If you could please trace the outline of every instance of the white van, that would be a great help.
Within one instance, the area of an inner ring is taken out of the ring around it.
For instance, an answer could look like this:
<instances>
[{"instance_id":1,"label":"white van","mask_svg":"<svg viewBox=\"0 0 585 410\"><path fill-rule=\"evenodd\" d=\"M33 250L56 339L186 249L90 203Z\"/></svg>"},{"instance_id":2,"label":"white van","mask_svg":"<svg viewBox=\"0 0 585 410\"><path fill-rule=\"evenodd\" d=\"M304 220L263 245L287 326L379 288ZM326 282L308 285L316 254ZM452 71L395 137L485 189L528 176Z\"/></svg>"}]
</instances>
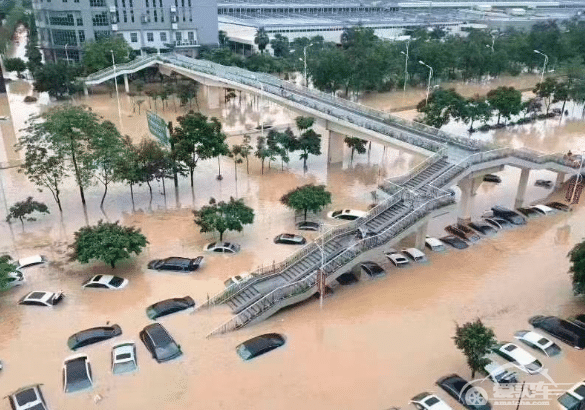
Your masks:
<instances>
[{"instance_id":1,"label":"white van","mask_svg":"<svg viewBox=\"0 0 585 410\"><path fill-rule=\"evenodd\" d=\"M443 242L436 238L430 237L425 238L425 243L428 248L433 251L440 252L445 251L445 246Z\"/></svg>"}]
</instances>

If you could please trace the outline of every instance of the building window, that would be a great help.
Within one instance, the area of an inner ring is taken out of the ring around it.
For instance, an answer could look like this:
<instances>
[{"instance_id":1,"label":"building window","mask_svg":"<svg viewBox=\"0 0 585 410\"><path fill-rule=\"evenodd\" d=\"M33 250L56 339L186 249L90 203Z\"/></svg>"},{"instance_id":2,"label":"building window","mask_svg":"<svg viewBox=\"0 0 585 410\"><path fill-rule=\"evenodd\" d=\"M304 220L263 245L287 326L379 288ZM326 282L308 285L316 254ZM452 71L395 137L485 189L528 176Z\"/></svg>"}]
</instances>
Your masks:
<instances>
[{"instance_id":1,"label":"building window","mask_svg":"<svg viewBox=\"0 0 585 410\"><path fill-rule=\"evenodd\" d=\"M84 43L85 41L85 32L83 30L79 30L78 33L79 41L80 43Z\"/></svg>"},{"instance_id":2,"label":"building window","mask_svg":"<svg viewBox=\"0 0 585 410\"><path fill-rule=\"evenodd\" d=\"M147 35L147 41L149 42L153 42L154 40L154 34L152 32L148 32L146 33Z\"/></svg>"},{"instance_id":3,"label":"building window","mask_svg":"<svg viewBox=\"0 0 585 410\"><path fill-rule=\"evenodd\" d=\"M126 6L125 0L122 0L122 8L125 8Z\"/></svg>"},{"instance_id":4,"label":"building window","mask_svg":"<svg viewBox=\"0 0 585 410\"><path fill-rule=\"evenodd\" d=\"M160 38L161 42L166 42L167 40L167 36L166 32L161 32L160 34Z\"/></svg>"},{"instance_id":5,"label":"building window","mask_svg":"<svg viewBox=\"0 0 585 410\"><path fill-rule=\"evenodd\" d=\"M148 8L149 6L149 1L147 0L145 0L146 7Z\"/></svg>"},{"instance_id":6,"label":"building window","mask_svg":"<svg viewBox=\"0 0 585 410\"><path fill-rule=\"evenodd\" d=\"M99 13L94 13L92 18L93 26L105 26L109 25L108 14L106 11Z\"/></svg>"},{"instance_id":7,"label":"building window","mask_svg":"<svg viewBox=\"0 0 585 410\"><path fill-rule=\"evenodd\" d=\"M156 9L153 11L154 21L155 23L158 22L157 10Z\"/></svg>"},{"instance_id":8,"label":"building window","mask_svg":"<svg viewBox=\"0 0 585 410\"><path fill-rule=\"evenodd\" d=\"M176 41L180 42L182 38L181 32L177 32L175 33L176 39Z\"/></svg>"},{"instance_id":9,"label":"building window","mask_svg":"<svg viewBox=\"0 0 585 410\"><path fill-rule=\"evenodd\" d=\"M123 13L123 17L124 23L127 23L127 12L124 8Z\"/></svg>"},{"instance_id":10,"label":"building window","mask_svg":"<svg viewBox=\"0 0 585 410\"><path fill-rule=\"evenodd\" d=\"M61 0L64 2L62 3L67 3L67 0Z\"/></svg>"},{"instance_id":11,"label":"building window","mask_svg":"<svg viewBox=\"0 0 585 410\"><path fill-rule=\"evenodd\" d=\"M72 13L55 12L51 12L49 15L49 21L51 25L74 26L75 24L74 18Z\"/></svg>"},{"instance_id":12,"label":"building window","mask_svg":"<svg viewBox=\"0 0 585 410\"><path fill-rule=\"evenodd\" d=\"M111 32L108 30L94 30L94 37L95 41L98 41L103 38L106 38L111 36Z\"/></svg>"},{"instance_id":13,"label":"building window","mask_svg":"<svg viewBox=\"0 0 585 410\"><path fill-rule=\"evenodd\" d=\"M132 8L133 8L133 0L129 0L129 7Z\"/></svg>"},{"instance_id":14,"label":"building window","mask_svg":"<svg viewBox=\"0 0 585 410\"><path fill-rule=\"evenodd\" d=\"M131 42L133 43L137 43L138 41L138 34L134 32L135 33L130 33Z\"/></svg>"},{"instance_id":15,"label":"building window","mask_svg":"<svg viewBox=\"0 0 585 410\"><path fill-rule=\"evenodd\" d=\"M73 46L77 46L77 40L75 30L52 30L53 44L57 45L66 46L64 45Z\"/></svg>"},{"instance_id":16,"label":"building window","mask_svg":"<svg viewBox=\"0 0 585 410\"><path fill-rule=\"evenodd\" d=\"M164 11L162 8L160 11L160 18L161 22L164 22Z\"/></svg>"},{"instance_id":17,"label":"building window","mask_svg":"<svg viewBox=\"0 0 585 410\"><path fill-rule=\"evenodd\" d=\"M194 32L190 31L188 33L188 40L192 42L194 41Z\"/></svg>"},{"instance_id":18,"label":"building window","mask_svg":"<svg viewBox=\"0 0 585 410\"><path fill-rule=\"evenodd\" d=\"M131 22L134 23L135 21L134 17L134 13L133 8L131 11L130 9Z\"/></svg>"},{"instance_id":19,"label":"building window","mask_svg":"<svg viewBox=\"0 0 585 410\"><path fill-rule=\"evenodd\" d=\"M80 17L78 17L77 20L77 26L83 26L83 19Z\"/></svg>"},{"instance_id":20,"label":"building window","mask_svg":"<svg viewBox=\"0 0 585 410\"><path fill-rule=\"evenodd\" d=\"M105 1L106 0L90 0L90 6L93 7L104 7L106 6Z\"/></svg>"},{"instance_id":21,"label":"building window","mask_svg":"<svg viewBox=\"0 0 585 410\"><path fill-rule=\"evenodd\" d=\"M163 5L162 0L159 0L159 7L162 8L163 8Z\"/></svg>"}]
</instances>

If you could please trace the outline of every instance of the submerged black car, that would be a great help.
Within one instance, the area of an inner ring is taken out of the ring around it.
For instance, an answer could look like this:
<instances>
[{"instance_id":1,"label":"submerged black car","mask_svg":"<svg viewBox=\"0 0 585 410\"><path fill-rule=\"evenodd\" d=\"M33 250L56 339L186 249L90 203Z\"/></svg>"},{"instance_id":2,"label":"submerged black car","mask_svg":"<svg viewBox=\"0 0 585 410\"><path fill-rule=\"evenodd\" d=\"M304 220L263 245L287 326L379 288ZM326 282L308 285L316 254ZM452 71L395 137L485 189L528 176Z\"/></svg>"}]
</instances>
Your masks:
<instances>
[{"instance_id":1,"label":"submerged black car","mask_svg":"<svg viewBox=\"0 0 585 410\"><path fill-rule=\"evenodd\" d=\"M248 360L273 350L285 344L285 340L282 335L274 333L268 333L250 339L242 343L236 347L236 351L241 358L245 360Z\"/></svg>"},{"instance_id":2,"label":"submerged black car","mask_svg":"<svg viewBox=\"0 0 585 410\"><path fill-rule=\"evenodd\" d=\"M100 342L118 336L122 334L122 330L120 326L116 324L112 325L113 326L96 327L84 330L76 333L69 337L67 344L70 349L73 350L92 344Z\"/></svg>"},{"instance_id":3,"label":"submerged black car","mask_svg":"<svg viewBox=\"0 0 585 410\"><path fill-rule=\"evenodd\" d=\"M181 298L174 298L163 300L153 304L146 309L146 313L149 318L154 320L160 317L164 316L187 309L195 307L195 302L190 296L186 296Z\"/></svg>"},{"instance_id":4,"label":"submerged black car","mask_svg":"<svg viewBox=\"0 0 585 410\"><path fill-rule=\"evenodd\" d=\"M170 257L165 259L161 259L153 260L148 263L148 268L155 270L180 271L186 272L197 270L200 266L203 260L203 256L199 256L199 257L192 259L180 257Z\"/></svg>"},{"instance_id":5,"label":"submerged black car","mask_svg":"<svg viewBox=\"0 0 585 410\"><path fill-rule=\"evenodd\" d=\"M320 223L316 222L308 221L304 221L296 224L296 229L300 230L313 231L318 231L320 228Z\"/></svg>"},{"instance_id":6,"label":"submerged black car","mask_svg":"<svg viewBox=\"0 0 585 410\"><path fill-rule=\"evenodd\" d=\"M162 325L158 323L154 323L147 326L139 333L140 338L154 359L159 363L171 360L182 355L182 352L179 346L172 337Z\"/></svg>"},{"instance_id":7,"label":"submerged black car","mask_svg":"<svg viewBox=\"0 0 585 410\"><path fill-rule=\"evenodd\" d=\"M515 225L522 225L526 224L526 218L514 211L504 207L499 206L495 206L491 208L494 216L506 219Z\"/></svg>"},{"instance_id":8,"label":"submerged black car","mask_svg":"<svg viewBox=\"0 0 585 410\"><path fill-rule=\"evenodd\" d=\"M570 206L559 202L548 202L550 203L546 203L545 205L551 208L552 208L563 211L564 212L569 212L573 209Z\"/></svg>"},{"instance_id":9,"label":"submerged black car","mask_svg":"<svg viewBox=\"0 0 585 410\"><path fill-rule=\"evenodd\" d=\"M438 380L437 384L451 396L469 410L487 410L491 409L491 405L478 389L477 389L464 379L456 374L451 374L453 375L446 376Z\"/></svg>"},{"instance_id":10,"label":"submerged black car","mask_svg":"<svg viewBox=\"0 0 585 410\"><path fill-rule=\"evenodd\" d=\"M506 219L498 217L487 217L483 219L485 220L485 221L493 226L498 229L503 229L512 228L513 224L509 221Z\"/></svg>"},{"instance_id":11,"label":"submerged black car","mask_svg":"<svg viewBox=\"0 0 585 410\"><path fill-rule=\"evenodd\" d=\"M93 384L91 367L87 355L78 355L67 358L64 362L63 369L63 388L65 393L70 393L91 388Z\"/></svg>"},{"instance_id":12,"label":"submerged black car","mask_svg":"<svg viewBox=\"0 0 585 410\"><path fill-rule=\"evenodd\" d=\"M529 319L529 323L536 328L540 329L569 345L577 349L581 349L585 348L585 329L577 324L554 316L544 316L538 315Z\"/></svg>"},{"instance_id":13,"label":"submerged black car","mask_svg":"<svg viewBox=\"0 0 585 410\"><path fill-rule=\"evenodd\" d=\"M517 211L529 218L532 217L537 217L542 216L542 213L533 208L523 207L519 208L517 208Z\"/></svg>"},{"instance_id":14,"label":"submerged black car","mask_svg":"<svg viewBox=\"0 0 585 410\"><path fill-rule=\"evenodd\" d=\"M370 276L377 276L381 275L385 273L385 271L381 266L374 262L368 261L364 262L363 261L360 265L363 270Z\"/></svg>"},{"instance_id":15,"label":"submerged black car","mask_svg":"<svg viewBox=\"0 0 585 410\"><path fill-rule=\"evenodd\" d=\"M485 222L477 221L478 222L473 222L469 223L469 227L484 235L492 235L498 232L497 231L493 226L492 226Z\"/></svg>"},{"instance_id":16,"label":"submerged black car","mask_svg":"<svg viewBox=\"0 0 585 410\"><path fill-rule=\"evenodd\" d=\"M440 238L441 241L457 249L464 249L468 247L469 245L463 240L456 236L452 235L450 235Z\"/></svg>"},{"instance_id":17,"label":"submerged black car","mask_svg":"<svg viewBox=\"0 0 585 410\"><path fill-rule=\"evenodd\" d=\"M488 174L484 175L483 181L488 182L501 183L501 178L498 176L494 174Z\"/></svg>"}]
</instances>

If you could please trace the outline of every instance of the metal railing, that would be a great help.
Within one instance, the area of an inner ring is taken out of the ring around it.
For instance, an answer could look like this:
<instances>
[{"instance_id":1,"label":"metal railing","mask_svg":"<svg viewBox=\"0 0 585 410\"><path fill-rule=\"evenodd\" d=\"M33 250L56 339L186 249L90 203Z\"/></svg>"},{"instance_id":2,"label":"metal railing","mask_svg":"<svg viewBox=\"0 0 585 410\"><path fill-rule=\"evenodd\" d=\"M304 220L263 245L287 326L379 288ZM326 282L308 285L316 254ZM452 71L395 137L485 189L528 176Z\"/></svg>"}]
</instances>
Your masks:
<instances>
[{"instance_id":1,"label":"metal railing","mask_svg":"<svg viewBox=\"0 0 585 410\"><path fill-rule=\"evenodd\" d=\"M127 63L119 64L116 65L116 75L118 75L133 71L143 66L143 65L158 61L160 61L159 56L155 55L154 56L140 57L131 61ZM84 79L84 82L93 82L109 76L114 74L114 67L109 67L96 72L89 75Z\"/></svg>"}]
</instances>

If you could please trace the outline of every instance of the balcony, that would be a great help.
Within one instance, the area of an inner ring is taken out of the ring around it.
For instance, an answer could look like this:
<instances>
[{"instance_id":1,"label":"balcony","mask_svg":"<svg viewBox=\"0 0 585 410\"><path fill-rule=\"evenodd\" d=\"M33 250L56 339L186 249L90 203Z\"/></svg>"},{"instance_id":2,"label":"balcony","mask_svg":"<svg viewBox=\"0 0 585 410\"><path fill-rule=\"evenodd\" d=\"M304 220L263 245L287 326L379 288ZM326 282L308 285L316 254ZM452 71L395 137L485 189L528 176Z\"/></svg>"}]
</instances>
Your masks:
<instances>
[{"instance_id":1,"label":"balcony","mask_svg":"<svg viewBox=\"0 0 585 410\"><path fill-rule=\"evenodd\" d=\"M190 47L199 46L195 40L182 40L178 41L178 40L173 42L174 46L178 48L183 47Z\"/></svg>"}]
</instances>

